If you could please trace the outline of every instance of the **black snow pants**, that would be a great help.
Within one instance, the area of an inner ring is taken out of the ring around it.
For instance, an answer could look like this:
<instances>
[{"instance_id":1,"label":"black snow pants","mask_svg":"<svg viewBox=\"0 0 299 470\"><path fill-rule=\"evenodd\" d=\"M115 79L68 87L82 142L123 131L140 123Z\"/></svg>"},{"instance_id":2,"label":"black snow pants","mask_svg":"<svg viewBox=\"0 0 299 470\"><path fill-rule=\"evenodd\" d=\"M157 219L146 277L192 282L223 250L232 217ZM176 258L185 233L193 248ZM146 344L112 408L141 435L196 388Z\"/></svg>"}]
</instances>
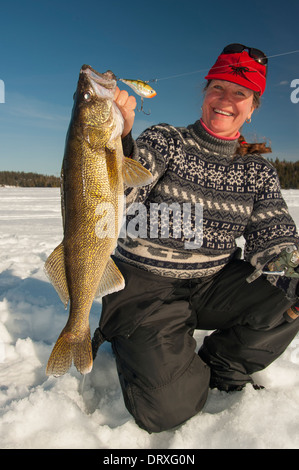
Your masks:
<instances>
[{"instance_id":1,"label":"black snow pants","mask_svg":"<svg viewBox=\"0 0 299 470\"><path fill-rule=\"evenodd\" d=\"M283 352L299 330L299 320L285 321L284 314L291 305L282 291L272 285L262 276L250 284L245 279L254 271L250 264L242 260L233 260L217 274L207 279L182 280L158 276L114 259L125 279L126 285L124 290L104 297L100 324L95 333L94 343L106 340L111 341L116 360L119 377L126 406L140 427L150 432L158 432L172 428L182 423L200 411L204 405L211 385L226 389L220 385L243 385L252 381L250 374L265 368ZM198 352L193 334L195 329L210 330Z\"/></svg>"}]
</instances>

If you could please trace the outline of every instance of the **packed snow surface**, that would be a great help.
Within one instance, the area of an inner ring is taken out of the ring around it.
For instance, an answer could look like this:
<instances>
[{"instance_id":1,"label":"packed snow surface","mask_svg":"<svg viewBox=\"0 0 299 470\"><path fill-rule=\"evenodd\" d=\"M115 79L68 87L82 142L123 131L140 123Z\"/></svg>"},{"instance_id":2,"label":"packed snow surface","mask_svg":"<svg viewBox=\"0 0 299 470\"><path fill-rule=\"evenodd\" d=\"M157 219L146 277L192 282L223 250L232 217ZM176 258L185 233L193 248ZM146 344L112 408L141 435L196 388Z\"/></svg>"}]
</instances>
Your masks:
<instances>
[{"instance_id":1,"label":"packed snow surface","mask_svg":"<svg viewBox=\"0 0 299 470\"><path fill-rule=\"evenodd\" d=\"M228 394L217 390L211 391L203 411L175 430L150 435L138 427L124 405L114 360L109 343L105 343L99 350L92 372L84 378L72 367L67 374L59 378L45 376L45 367L53 346L69 315L43 272L44 263L49 255L62 239L62 230L59 188L9 188L1 187L0 192L0 428L0 448L47 449L86 448L105 449L190 449L239 448L244 449L299 448L299 334L293 341L281 357L263 371L254 375L255 382L265 385L265 390L256 391L248 384L243 391ZM295 222L299 226L299 191L288 190L283 193ZM90 317L91 330L96 329L101 311L101 300L94 301ZM207 332L198 331L195 336L199 346Z\"/></svg>"}]
</instances>

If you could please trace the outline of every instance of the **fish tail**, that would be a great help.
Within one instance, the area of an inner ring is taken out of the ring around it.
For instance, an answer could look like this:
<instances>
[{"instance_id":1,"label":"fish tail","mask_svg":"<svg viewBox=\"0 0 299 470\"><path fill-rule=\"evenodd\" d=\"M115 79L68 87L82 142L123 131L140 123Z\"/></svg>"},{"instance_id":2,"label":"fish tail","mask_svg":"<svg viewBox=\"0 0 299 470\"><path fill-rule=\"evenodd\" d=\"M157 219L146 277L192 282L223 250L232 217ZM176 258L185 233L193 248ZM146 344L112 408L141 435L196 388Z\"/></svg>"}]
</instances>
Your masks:
<instances>
[{"instance_id":1,"label":"fish tail","mask_svg":"<svg viewBox=\"0 0 299 470\"><path fill-rule=\"evenodd\" d=\"M88 373L91 371L93 364L93 358L91 338L89 328L86 336L82 342L76 343L73 349L73 358L74 364L78 371L83 375Z\"/></svg>"},{"instance_id":2,"label":"fish tail","mask_svg":"<svg viewBox=\"0 0 299 470\"><path fill-rule=\"evenodd\" d=\"M88 331L83 339L79 341L77 337L73 334L63 330L58 339L53 349L47 364L46 373L48 375L60 376L65 374L69 369L73 362L78 371L82 374L86 374L91 371L93 364L92 349L89 329Z\"/></svg>"}]
</instances>

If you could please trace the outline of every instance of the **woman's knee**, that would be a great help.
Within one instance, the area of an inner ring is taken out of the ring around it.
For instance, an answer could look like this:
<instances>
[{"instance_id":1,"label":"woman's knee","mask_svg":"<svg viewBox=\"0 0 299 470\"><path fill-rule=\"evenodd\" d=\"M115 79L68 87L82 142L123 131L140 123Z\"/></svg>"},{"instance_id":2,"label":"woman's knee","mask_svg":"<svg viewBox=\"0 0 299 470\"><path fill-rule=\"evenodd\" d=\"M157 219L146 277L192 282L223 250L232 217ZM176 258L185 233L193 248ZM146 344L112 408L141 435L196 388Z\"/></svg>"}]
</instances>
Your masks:
<instances>
[{"instance_id":1,"label":"woman's knee","mask_svg":"<svg viewBox=\"0 0 299 470\"><path fill-rule=\"evenodd\" d=\"M209 386L210 372L209 368L196 354L191 363L182 375L176 378L170 383L154 388L150 388L143 386L137 381L134 383L127 383L124 379L120 377L126 406L135 419L136 423L143 429L149 432L159 432L171 429L181 424L199 412L206 402Z\"/></svg>"}]
</instances>

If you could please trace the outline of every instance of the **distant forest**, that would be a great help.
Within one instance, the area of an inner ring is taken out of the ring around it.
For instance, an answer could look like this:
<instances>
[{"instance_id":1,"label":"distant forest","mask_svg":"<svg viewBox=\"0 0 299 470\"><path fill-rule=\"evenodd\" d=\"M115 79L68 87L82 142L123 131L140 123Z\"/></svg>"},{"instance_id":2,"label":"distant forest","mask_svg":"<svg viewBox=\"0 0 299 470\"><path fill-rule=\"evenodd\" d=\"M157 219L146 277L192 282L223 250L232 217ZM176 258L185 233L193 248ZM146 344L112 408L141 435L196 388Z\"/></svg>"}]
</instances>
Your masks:
<instances>
[{"instance_id":1,"label":"distant forest","mask_svg":"<svg viewBox=\"0 0 299 470\"><path fill-rule=\"evenodd\" d=\"M273 165L276 168L279 178L282 189L299 189L299 161L293 162L280 161L277 159L274 161L270 159L269 160Z\"/></svg>"},{"instance_id":2,"label":"distant forest","mask_svg":"<svg viewBox=\"0 0 299 470\"><path fill-rule=\"evenodd\" d=\"M52 175L51 176L28 172L0 171L0 186L7 186L30 187L60 187L60 178Z\"/></svg>"},{"instance_id":3,"label":"distant forest","mask_svg":"<svg viewBox=\"0 0 299 470\"><path fill-rule=\"evenodd\" d=\"M38 187L60 187L60 178L56 176L31 173L7 171L0 171L0 186ZM295 162L289 162L269 159L270 163L276 168L280 181L282 189L299 189L299 161Z\"/></svg>"}]
</instances>

